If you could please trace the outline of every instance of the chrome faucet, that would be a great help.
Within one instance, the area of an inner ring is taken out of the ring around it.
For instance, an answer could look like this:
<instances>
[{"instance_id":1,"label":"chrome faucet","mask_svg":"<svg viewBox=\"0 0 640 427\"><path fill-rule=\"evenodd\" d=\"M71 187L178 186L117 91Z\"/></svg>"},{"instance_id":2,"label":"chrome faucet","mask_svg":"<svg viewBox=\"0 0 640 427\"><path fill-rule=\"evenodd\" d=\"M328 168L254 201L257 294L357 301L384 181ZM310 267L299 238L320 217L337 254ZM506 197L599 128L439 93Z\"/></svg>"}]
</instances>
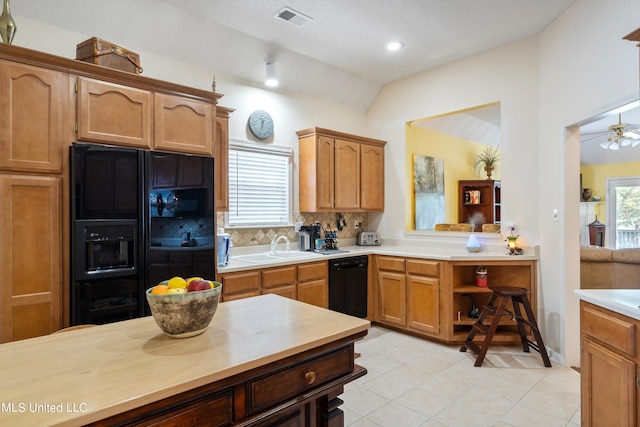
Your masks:
<instances>
[{"instance_id":1,"label":"chrome faucet","mask_svg":"<svg viewBox=\"0 0 640 427\"><path fill-rule=\"evenodd\" d=\"M276 248L278 243L283 238L286 242L286 250L289 251L290 249L290 244L289 240L286 236L282 235L277 235L272 239L270 247L271 252L276 252Z\"/></svg>"}]
</instances>

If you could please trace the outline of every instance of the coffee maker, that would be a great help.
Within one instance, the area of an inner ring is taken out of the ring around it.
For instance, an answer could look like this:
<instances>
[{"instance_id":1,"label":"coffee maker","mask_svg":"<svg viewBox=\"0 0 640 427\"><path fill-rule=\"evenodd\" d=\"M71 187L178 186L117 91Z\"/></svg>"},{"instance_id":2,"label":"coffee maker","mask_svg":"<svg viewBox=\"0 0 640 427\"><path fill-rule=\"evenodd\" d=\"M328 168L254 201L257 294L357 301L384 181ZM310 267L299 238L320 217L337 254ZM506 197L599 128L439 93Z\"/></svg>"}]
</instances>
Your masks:
<instances>
[{"instance_id":1,"label":"coffee maker","mask_svg":"<svg viewBox=\"0 0 640 427\"><path fill-rule=\"evenodd\" d=\"M299 232L299 249L302 251L311 251L315 249L315 244L316 240L321 238L321 225L316 223L310 226L301 226Z\"/></svg>"}]
</instances>

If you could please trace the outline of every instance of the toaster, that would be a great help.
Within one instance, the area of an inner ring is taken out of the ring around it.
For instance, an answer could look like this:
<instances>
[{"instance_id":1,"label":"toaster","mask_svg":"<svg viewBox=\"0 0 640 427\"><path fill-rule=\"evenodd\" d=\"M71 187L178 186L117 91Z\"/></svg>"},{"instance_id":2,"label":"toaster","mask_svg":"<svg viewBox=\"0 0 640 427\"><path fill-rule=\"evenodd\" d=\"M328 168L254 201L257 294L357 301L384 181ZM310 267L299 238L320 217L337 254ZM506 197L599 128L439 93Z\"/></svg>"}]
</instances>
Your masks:
<instances>
[{"instance_id":1,"label":"toaster","mask_svg":"<svg viewBox=\"0 0 640 427\"><path fill-rule=\"evenodd\" d=\"M356 240L356 244L360 246L380 246L381 242L380 236L378 232L366 232L364 231L359 233Z\"/></svg>"}]
</instances>

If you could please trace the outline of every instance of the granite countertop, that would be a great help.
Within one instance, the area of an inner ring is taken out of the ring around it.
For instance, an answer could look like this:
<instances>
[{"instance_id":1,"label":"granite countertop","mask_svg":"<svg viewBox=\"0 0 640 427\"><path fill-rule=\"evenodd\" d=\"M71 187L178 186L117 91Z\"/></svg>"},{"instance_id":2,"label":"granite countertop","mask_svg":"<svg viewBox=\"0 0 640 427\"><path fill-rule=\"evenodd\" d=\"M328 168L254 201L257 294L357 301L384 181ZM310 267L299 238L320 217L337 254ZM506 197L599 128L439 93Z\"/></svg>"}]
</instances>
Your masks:
<instances>
[{"instance_id":1,"label":"granite countertop","mask_svg":"<svg viewBox=\"0 0 640 427\"><path fill-rule=\"evenodd\" d=\"M6 362L0 365L0 400L4 408L0 413L0 426L82 425L120 413L257 368L367 330L370 325L369 321L327 310L275 295L262 295L220 304L211 324L203 334L185 339L174 339L163 334L152 317L146 317L1 344L0 359Z\"/></svg>"},{"instance_id":2,"label":"granite countertop","mask_svg":"<svg viewBox=\"0 0 640 427\"><path fill-rule=\"evenodd\" d=\"M640 289L581 289L574 290L574 294L577 298L637 320L640 320Z\"/></svg>"}]
</instances>

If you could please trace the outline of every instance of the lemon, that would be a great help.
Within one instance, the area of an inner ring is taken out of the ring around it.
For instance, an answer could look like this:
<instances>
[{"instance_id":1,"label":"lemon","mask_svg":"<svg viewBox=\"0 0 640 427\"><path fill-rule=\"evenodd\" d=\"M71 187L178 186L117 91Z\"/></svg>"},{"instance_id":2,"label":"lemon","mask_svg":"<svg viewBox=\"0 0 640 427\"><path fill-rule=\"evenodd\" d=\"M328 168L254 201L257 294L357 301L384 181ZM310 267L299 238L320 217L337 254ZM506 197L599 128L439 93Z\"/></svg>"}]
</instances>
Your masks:
<instances>
[{"instance_id":1,"label":"lemon","mask_svg":"<svg viewBox=\"0 0 640 427\"><path fill-rule=\"evenodd\" d=\"M167 294L182 294L187 292L188 291L184 288L169 288L166 293Z\"/></svg>"},{"instance_id":2,"label":"lemon","mask_svg":"<svg viewBox=\"0 0 640 427\"><path fill-rule=\"evenodd\" d=\"M176 276L168 280L168 287L171 289L182 288L182 289L186 288L187 284L187 282L181 277Z\"/></svg>"}]
</instances>

